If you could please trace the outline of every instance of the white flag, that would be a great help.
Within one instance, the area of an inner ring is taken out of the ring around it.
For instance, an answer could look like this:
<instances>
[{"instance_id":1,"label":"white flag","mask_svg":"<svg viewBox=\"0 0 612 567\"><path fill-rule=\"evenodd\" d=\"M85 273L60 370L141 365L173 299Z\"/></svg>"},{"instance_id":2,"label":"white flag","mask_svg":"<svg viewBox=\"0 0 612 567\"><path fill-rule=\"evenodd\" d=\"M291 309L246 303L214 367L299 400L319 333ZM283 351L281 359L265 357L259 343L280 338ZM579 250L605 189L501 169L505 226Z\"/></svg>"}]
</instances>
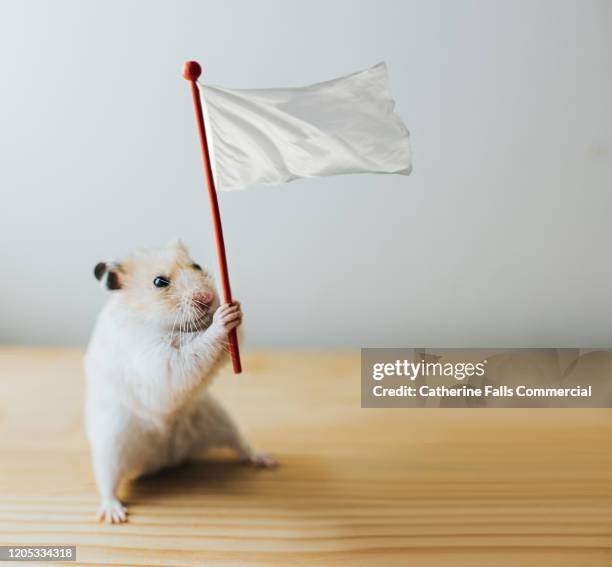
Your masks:
<instances>
[{"instance_id":1,"label":"white flag","mask_svg":"<svg viewBox=\"0 0 612 567\"><path fill-rule=\"evenodd\" d=\"M217 188L221 190L234 190L257 184L281 184L298 178L367 172L410 174L411 166L408 130L394 110L385 62L372 68L333 80L301 88L288 88L237 90L200 85L213 171Z\"/></svg>"}]
</instances>

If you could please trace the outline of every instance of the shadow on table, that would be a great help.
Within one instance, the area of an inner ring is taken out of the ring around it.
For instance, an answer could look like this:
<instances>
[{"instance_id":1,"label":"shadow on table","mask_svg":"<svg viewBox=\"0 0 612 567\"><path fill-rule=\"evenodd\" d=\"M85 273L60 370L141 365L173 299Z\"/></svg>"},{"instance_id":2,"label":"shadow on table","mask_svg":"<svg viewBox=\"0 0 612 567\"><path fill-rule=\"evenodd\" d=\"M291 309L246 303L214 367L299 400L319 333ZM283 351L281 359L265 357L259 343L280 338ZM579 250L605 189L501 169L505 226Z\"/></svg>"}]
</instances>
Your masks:
<instances>
[{"instance_id":1,"label":"shadow on table","mask_svg":"<svg viewBox=\"0 0 612 567\"><path fill-rule=\"evenodd\" d=\"M312 504L304 490L305 483L319 495L330 495L333 491L330 466L326 461L311 457L284 456L279 458L281 465L276 469L259 469L232 459L218 458L195 460L154 474L143 476L123 486L122 495L128 506L186 505L210 505L230 503L238 505L261 505L286 508L295 506L299 507L301 503Z\"/></svg>"}]
</instances>

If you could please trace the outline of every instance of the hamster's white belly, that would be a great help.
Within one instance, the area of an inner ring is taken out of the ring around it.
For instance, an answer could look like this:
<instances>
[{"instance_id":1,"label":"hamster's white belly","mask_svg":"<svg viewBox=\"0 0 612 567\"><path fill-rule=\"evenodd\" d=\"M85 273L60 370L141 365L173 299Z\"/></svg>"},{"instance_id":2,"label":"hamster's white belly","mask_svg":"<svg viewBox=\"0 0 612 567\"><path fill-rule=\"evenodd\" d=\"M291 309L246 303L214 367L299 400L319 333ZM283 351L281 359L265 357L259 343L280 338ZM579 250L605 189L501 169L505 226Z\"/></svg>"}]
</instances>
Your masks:
<instances>
[{"instance_id":1,"label":"hamster's white belly","mask_svg":"<svg viewBox=\"0 0 612 567\"><path fill-rule=\"evenodd\" d=\"M179 464L191 455L204 451L213 443L218 430L218 412L221 411L217 403L207 392L203 391L182 408L176 415L163 419L155 419L139 415L131 409L122 404L115 396L107 397L92 387L88 392L86 400L86 429L94 454L120 462L125 477L133 478Z\"/></svg>"}]
</instances>

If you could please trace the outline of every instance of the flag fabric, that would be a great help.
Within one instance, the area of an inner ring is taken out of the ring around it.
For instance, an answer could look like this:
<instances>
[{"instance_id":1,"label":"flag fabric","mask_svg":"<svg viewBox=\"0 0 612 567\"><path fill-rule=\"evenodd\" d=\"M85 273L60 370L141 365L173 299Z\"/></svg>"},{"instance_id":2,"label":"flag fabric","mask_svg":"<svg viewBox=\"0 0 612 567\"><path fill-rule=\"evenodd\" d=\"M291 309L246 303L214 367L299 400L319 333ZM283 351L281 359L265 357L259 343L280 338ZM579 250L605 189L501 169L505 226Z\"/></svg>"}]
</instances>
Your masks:
<instances>
[{"instance_id":1,"label":"flag fabric","mask_svg":"<svg viewBox=\"0 0 612 567\"><path fill-rule=\"evenodd\" d=\"M372 68L343 77L301 88L285 88L238 90L199 84L200 94L203 103L211 162L216 185L218 190L235 190L258 184L281 184L299 178L355 173L394 173L408 175L412 169L408 130L394 110L395 104L390 92L386 63L380 63Z\"/></svg>"}]
</instances>

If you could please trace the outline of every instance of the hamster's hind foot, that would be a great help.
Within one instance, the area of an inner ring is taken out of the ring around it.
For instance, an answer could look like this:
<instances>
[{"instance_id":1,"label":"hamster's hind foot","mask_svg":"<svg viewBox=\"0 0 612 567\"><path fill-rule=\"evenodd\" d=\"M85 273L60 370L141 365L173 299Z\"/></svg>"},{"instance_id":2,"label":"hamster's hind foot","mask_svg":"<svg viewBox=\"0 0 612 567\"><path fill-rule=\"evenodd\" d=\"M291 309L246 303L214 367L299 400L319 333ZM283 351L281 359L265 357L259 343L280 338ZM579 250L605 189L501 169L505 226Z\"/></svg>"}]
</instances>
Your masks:
<instances>
[{"instance_id":1,"label":"hamster's hind foot","mask_svg":"<svg viewBox=\"0 0 612 567\"><path fill-rule=\"evenodd\" d=\"M245 458L243 462L254 467L259 468L263 468L267 469L271 468L275 468L279 466L279 463L275 457L271 455L263 453L259 454L255 453Z\"/></svg>"},{"instance_id":2,"label":"hamster's hind foot","mask_svg":"<svg viewBox=\"0 0 612 567\"><path fill-rule=\"evenodd\" d=\"M98 510L97 515L98 521L110 524L127 522L127 510L118 499L114 499L103 500Z\"/></svg>"}]
</instances>

